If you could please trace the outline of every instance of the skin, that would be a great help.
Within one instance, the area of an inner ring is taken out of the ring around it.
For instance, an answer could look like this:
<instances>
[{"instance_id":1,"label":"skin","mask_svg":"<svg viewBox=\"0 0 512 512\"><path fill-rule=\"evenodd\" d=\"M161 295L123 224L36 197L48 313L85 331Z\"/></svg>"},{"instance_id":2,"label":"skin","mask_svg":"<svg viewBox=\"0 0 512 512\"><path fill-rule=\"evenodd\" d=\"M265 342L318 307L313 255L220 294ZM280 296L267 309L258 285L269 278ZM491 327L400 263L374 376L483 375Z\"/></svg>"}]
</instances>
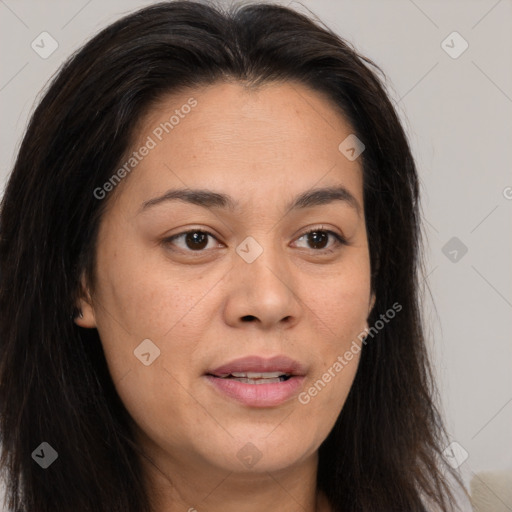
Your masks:
<instances>
[{"instance_id":1,"label":"skin","mask_svg":"<svg viewBox=\"0 0 512 512\"><path fill-rule=\"evenodd\" d=\"M204 372L243 355L286 355L306 365L307 375L301 391L307 390L345 353L365 328L374 299L370 289L370 263L363 207L363 185L360 158L350 162L337 147L353 130L327 99L302 85L289 83L267 85L251 91L239 83L222 83L166 97L141 121L134 149L139 148L157 126L193 97L198 105L175 126L112 193L98 236L96 281L91 287L84 281L84 293L79 305L84 316L75 320L82 327L98 329L115 387L134 421L137 440L152 464L143 459L146 483L156 512L190 510L215 512L277 510L288 512L329 511L325 498L316 489L318 449L331 430L351 387L359 360L359 353L306 405L295 397L280 405L266 408L250 408L220 394L205 381ZM239 204L236 209L207 208L179 200L167 201L141 211L143 203L178 187L207 189L230 195ZM294 211L286 211L286 205L298 195L315 187L343 185L358 201L360 212L343 200ZM146 367L133 354L143 339L150 339L160 350L160 356ZM315 239L301 236L308 228L319 227L345 236L349 245L340 245L332 235L315 249ZM235 250L250 235L263 249L263 253L249 264ZM186 237L164 241L194 227L211 233L198 252ZM236 455L248 442L255 446L261 457L252 467L246 467Z\"/></svg>"}]
</instances>

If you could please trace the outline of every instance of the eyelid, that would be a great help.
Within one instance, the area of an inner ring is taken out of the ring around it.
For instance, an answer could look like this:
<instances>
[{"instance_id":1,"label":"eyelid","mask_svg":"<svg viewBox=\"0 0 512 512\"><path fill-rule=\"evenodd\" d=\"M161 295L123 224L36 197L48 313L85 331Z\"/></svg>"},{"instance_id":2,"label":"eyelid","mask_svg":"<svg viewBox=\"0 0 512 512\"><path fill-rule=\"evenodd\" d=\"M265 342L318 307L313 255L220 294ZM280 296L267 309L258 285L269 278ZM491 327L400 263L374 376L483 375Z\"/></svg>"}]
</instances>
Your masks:
<instances>
[{"instance_id":1,"label":"eyelid","mask_svg":"<svg viewBox=\"0 0 512 512\"><path fill-rule=\"evenodd\" d=\"M176 239L191 233L195 233L199 232L204 234L214 239L219 243L223 243L218 240L217 236L212 233L207 229L198 227L194 227L170 236L165 238L160 242L166 246L169 245ZM183 249L178 247L177 250L180 251L188 253L186 254L199 255L203 254L208 251L204 250L195 251L188 249Z\"/></svg>"},{"instance_id":2,"label":"eyelid","mask_svg":"<svg viewBox=\"0 0 512 512\"><path fill-rule=\"evenodd\" d=\"M311 233L321 231L333 236L336 242L334 248L328 249L318 249L320 250L311 249L311 251L321 254L322 253L328 253L332 252L339 246L350 245L344 235L341 234L322 225L321 225L310 228L303 232L295 239L299 239L306 236Z\"/></svg>"},{"instance_id":3,"label":"eyelid","mask_svg":"<svg viewBox=\"0 0 512 512\"><path fill-rule=\"evenodd\" d=\"M300 233L295 239L296 240L306 236L311 233L318 231L321 231L333 236L336 242L335 246L349 245L347 239L341 234L322 225L308 228ZM166 245L171 243L174 240L187 234L200 232L214 239L220 243L216 235L215 235L206 229L197 227L198 228L190 228L184 231L163 239L162 243ZM207 252L205 249L196 251L178 248L180 250L190 254L200 255L203 253ZM319 254L333 252L335 248L329 249L310 249L311 251Z\"/></svg>"}]
</instances>

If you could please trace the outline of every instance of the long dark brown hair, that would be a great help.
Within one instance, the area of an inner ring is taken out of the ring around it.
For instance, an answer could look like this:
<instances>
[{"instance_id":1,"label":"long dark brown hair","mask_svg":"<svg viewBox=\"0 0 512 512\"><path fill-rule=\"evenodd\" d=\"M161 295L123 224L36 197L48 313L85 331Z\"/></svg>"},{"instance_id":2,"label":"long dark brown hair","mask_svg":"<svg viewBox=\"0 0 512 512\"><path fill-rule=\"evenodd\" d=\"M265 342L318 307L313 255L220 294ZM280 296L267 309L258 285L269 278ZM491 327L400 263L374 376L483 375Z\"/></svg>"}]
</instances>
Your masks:
<instances>
[{"instance_id":1,"label":"long dark brown hair","mask_svg":"<svg viewBox=\"0 0 512 512\"><path fill-rule=\"evenodd\" d=\"M1 461L10 512L149 512L151 508L142 473L139 450L132 436L129 416L117 394L108 371L97 330L77 327L71 319L82 273L93 276L98 225L110 197L99 201L93 192L115 173L133 140L136 123L158 99L171 92L226 81L240 81L251 87L274 82L301 83L327 96L367 147L362 155L365 213L372 273L371 284L377 300L368 321L370 326L397 301L404 309L364 346L353 386L332 431L319 449L318 488L324 491L335 512L452 510L452 486L445 481L448 474L461 486L460 476L445 463L441 451L449 443L438 408L438 397L426 349L421 314L421 233L418 176L408 142L394 107L386 95L382 70L336 34L304 15L282 6L257 4L225 8L195 2L179 1L156 4L125 17L101 31L62 66L33 114L2 200L0 214L0 397ZM33 461L32 452L44 441L57 450L58 459L46 471Z\"/></svg>"}]
</instances>

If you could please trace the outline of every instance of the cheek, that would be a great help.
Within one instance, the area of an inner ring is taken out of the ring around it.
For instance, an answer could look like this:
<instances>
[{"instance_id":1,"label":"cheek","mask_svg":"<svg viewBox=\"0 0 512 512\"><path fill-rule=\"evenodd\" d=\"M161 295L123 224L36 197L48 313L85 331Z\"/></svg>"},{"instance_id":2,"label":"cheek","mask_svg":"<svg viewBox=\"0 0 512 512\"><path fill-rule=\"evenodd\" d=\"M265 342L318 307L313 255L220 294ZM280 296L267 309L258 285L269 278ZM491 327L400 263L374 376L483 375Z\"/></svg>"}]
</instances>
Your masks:
<instances>
[{"instance_id":1,"label":"cheek","mask_svg":"<svg viewBox=\"0 0 512 512\"><path fill-rule=\"evenodd\" d=\"M162 425L166 425L170 418L178 424L189 424L191 411L201 414L196 402L187 391L194 376L194 350L206 326L200 320L201 309L196 306L200 295L191 284L188 288L166 280L155 268L150 275L143 272L136 276L134 271L129 280L118 279L122 274L121 268L119 273L110 275L110 281L104 286L102 298L109 307L109 313L103 309L98 324L98 328L110 373L117 391L128 412L143 431L156 438ZM166 437L171 444L182 435L180 429L166 429Z\"/></svg>"},{"instance_id":2,"label":"cheek","mask_svg":"<svg viewBox=\"0 0 512 512\"><path fill-rule=\"evenodd\" d=\"M140 429L153 439L159 439L164 444L168 443L171 445L183 443L188 424L199 421L197 417L205 413L199 406L193 395L186 390L188 386L179 375L175 375L171 368L163 353L149 366L135 365L127 375L115 384L116 389L122 402L130 415ZM202 417L205 422L209 419Z\"/></svg>"},{"instance_id":3,"label":"cheek","mask_svg":"<svg viewBox=\"0 0 512 512\"><path fill-rule=\"evenodd\" d=\"M337 417L351 388L358 366L363 345L362 341L369 310L370 285L369 264L362 259L353 259L353 264L340 267L339 271L319 287L307 286L304 300L309 307L311 318L318 336L314 341L318 360L314 373L309 379L300 403L327 421L327 416L332 419Z\"/></svg>"},{"instance_id":4,"label":"cheek","mask_svg":"<svg viewBox=\"0 0 512 512\"><path fill-rule=\"evenodd\" d=\"M329 340L338 348L342 348L347 341L361 332L365 327L367 318L369 313L370 285L369 266L362 261L350 266L341 266L336 273L319 281L313 277L305 276L303 286L304 292L302 297L312 316L312 321L316 322L319 335Z\"/></svg>"},{"instance_id":5,"label":"cheek","mask_svg":"<svg viewBox=\"0 0 512 512\"><path fill-rule=\"evenodd\" d=\"M170 331L178 320L190 312L203 294L202 290L206 285L201 278L185 279L184 274L179 272L164 261L162 257L150 259L151 253L138 252L134 249L129 255L119 258L105 256L104 261L103 272L98 272L98 281L101 285L99 292L99 300L104 307L100 309L100 313L106 313L107 318L102 318L115 329L123 329L136 338L161 339Z\"/></svg>"},{"instance_id":6,"label":"cheek","mask_svg":"<svg viewBox=\"0 0 512 512\"><path fill-rule=\"evenodd\" d=\"M134 278L128 285L116 287L111 293L111 300L107 300L109 312L103 308L98 322L98 330L114 382L122 378L129 372L130 380L140 380L140 390L144 389L154 391L170 385L168 370L183 369L189 368L193 351L204 327L196 316L201 312L196 310L197 295L184 293L183 288L162 284L151 286L152 282L148 281L137 282ZM180 377L184 370L179 370Z\"/></svg>"},{"instance_id":7,"label":"cheek","mask_svg":"<svg viewBox=\"0 0 512 512\"><path fill-rule=\"evenodd\" d=\"M357 281L352 283L340 281L338 285L325 289L314 298L310 297L316 306L311 320L316 323L316 330L319 334L315 340L315 351L317 355L317 362L311 375L305 384L304 390L299 397L299 403L310 416L317 418L314 422L318 429L318 436L326 436L341 411L352 386L357 370L361 353L364 348L362 341L362 335L368 313L369 287L361 286Z\"/></svg>"},{"instance_id":8,"label":"cheek","mask_svg":"<svg viewBox=\"0 0 512 512\"><path fill-rule=\"evenodd\" d=\"M334 359L313 377L298 397L299 407L303 408L303 414L306 422L311 417L311 426L316 428L316 438L325 439L332 428L344 405L353 383L358 368L359 354L355 354L351 361L342 362L344 356L339 356L340 360Z\"/></svg>"}]
</instances>

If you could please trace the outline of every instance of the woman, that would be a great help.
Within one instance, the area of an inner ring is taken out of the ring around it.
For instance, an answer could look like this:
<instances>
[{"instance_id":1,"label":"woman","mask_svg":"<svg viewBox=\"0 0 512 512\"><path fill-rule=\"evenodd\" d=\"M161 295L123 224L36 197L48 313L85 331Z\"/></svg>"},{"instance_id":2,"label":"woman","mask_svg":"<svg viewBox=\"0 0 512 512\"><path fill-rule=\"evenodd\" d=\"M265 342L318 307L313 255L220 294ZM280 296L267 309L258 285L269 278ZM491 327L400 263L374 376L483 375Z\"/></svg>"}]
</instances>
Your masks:
<instances>
[{"instance_id":1,"label":"woman","mask_svg":"<svg viewBox=\"0 0 512 512\"><path fill-rule=\"evenodd\" d=\"M298 511L451 511L454 500L444 472L460 481L440 455L448 442L435 402L434 387L424 341L417 278L420 255L418 179L406 136L371 62L326 28L285 7L253 4L227 11L196 2L168 2L145 8L104 29L69 60L52 83L31 119L1 206L0 290L2 467L6 475L9 510L16 511Z\"/></svg>"}]
</instances>

